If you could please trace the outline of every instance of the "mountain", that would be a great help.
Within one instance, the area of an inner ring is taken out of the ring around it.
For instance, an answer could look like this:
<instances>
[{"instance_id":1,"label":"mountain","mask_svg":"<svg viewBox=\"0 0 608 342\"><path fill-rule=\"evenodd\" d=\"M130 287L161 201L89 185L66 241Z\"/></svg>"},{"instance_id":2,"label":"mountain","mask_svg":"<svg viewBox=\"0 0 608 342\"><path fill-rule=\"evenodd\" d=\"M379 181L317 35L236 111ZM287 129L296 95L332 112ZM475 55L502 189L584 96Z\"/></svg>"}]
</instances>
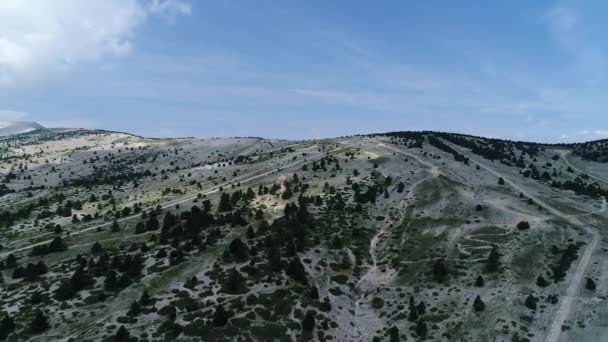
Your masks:
<instances>
[{"instance_id":1,"label":"mountain","mask_svg":"<svg viewBox=\"0 0 608 342\"><path fill-rule=\"evenodd\" d=\"M18 134L26 133L37 130L44 129L43 126L35 122L22 122L4 121L0 121L0 136L6 136Z\"/></svg>"},{"instance_id":2,"label":"mountain","mask_svg":"<svg viewBox=\"0 0 608 342\"><path fill-rule=\"evenodd\" d=\"M0 299L0 335L11 340L122 340L195 341L597 341L606 340L608 284L608 218L606 199L608 189L608 149L605 141L562 145L511 141L440 132L395 132L304 141L252 138L200 139L190 138L152 139L116 132L83 130L69 131L44 130L39 134L15 135L0 147L0 229L0 260L4 291Z\"/></svg>"}]
</instances>

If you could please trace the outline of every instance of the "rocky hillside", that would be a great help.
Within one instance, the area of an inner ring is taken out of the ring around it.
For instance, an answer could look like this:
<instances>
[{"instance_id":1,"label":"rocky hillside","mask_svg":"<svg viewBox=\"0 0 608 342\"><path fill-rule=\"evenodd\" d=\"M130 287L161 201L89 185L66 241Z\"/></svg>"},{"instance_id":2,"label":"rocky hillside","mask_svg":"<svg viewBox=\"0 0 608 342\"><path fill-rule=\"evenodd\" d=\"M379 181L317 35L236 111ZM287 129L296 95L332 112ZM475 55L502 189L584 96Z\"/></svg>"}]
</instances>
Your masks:
<instances>
[{"instance_id":1,"label":"rocky hillside","mask_svg":"<svg viewBox=\"0 0 608 342\"><path fill-rule=\"evenodd\" d=\"M396 132L310 141L291 141L255 138L205 139L151 139L115 132L78 130L69 132L37 131L0 140L0 245L3 295L0 299L0 339L47 341L65 340L82 341L200 341L560 341L605 339L608 247L604 234L608 170L599 158L588 158L584 145L545 145L435 132Z\"/></svg>"}]
</instances>

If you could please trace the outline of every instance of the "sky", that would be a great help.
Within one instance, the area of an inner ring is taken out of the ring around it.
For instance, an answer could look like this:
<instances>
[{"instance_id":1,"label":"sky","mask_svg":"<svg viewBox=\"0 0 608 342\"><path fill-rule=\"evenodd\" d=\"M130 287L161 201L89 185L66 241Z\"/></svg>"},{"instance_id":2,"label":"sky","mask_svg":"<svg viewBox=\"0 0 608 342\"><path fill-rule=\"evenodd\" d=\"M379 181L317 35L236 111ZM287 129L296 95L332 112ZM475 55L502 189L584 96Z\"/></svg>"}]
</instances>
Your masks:
<instances>
[{"instance_id":1,"label":"sky","mask_svg":"<svg viewBox=\"0 0 608 342\"><path fill-rule=\"evenodd\" d=\"M258 136L274 138L306 139L400 130L437 130L511 139L550 142L578 141L608 138L608 27L605 23L606 1L356 1L320 1L85 0L0 0L0 120L36 121L48 127L80 127L123 131L151 137L207 137Z\"/></svg>"}]
</instances>

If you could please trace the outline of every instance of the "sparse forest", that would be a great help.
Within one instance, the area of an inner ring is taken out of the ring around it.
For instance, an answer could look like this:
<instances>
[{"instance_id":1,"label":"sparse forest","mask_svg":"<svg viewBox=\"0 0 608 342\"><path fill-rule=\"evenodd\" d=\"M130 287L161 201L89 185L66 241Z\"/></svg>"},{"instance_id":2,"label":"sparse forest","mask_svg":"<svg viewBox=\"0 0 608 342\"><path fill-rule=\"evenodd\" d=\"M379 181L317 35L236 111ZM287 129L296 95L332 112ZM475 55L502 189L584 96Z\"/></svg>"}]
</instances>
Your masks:
<instances>
[{"instance_id":1,"label":"sparse forest","mask_svg":"<svg viewBox=\"0 0 608 342\"><path fill-rule=\"evenodd\" d=\"M116 132L78 130L71 132L42 132L1 139L3 180L0 190L0 265L4 295L0 302L0 340L52 340L58 335L72 340L151 341L202 339L206 341L325 341L488 340L495 335L506 341L538 340L544 333L537 328L549 325L573 286L588 298L600 298L604 291L600 268L591 262L602 256L593 235L602 222L608 185L580 170L590 163L600 164L603 142L574 145L544 145L434 132L398 132L299 142L254 138L206 139L149 139ZM581 324L566 320L567 329L583 329ZM575 303L581 307L597 308L595 304ZM579 260L588 260L581 272ZM515 299L505 296L504 292L517 294ZM583 324L600 324L594 318Z\"/></svg>"}]
</instances>

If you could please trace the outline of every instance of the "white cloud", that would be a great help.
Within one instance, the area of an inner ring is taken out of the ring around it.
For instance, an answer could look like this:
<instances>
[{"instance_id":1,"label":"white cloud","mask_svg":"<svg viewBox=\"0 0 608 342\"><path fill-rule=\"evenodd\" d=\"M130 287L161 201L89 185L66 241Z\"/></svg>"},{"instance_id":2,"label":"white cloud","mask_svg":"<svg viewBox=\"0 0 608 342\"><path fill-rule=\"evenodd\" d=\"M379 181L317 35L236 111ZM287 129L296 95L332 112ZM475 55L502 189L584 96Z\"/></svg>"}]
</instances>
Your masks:
<instances>
[{"instance_id":1,"label":"white cloud","mask_svg":"<svg viewBox=\"0 0 608 342\"><path fill-rule=\"evenodd\" d=\"M141 25L149 15L175 16L182 14L190 14L190 5L182 0L105 0L91 1L69 0L38 1L34 0L1 0L0 5L0 89L9 89L26 86L49 80L68 71L78 64L96 62L107 58L124 56L132 50L132 39L137 27Z\"/></svg>"},{"instance_id":2,"label":"white cloud","mask_svg":"<svg viewBox=\"0 0 608 342\"><path fill-rule=\"evenodd\" d=\"M178 0L152 0L148 8L149 8L150 12L166 16L173 17L180 14L187 15L191 15L191 4Z\"/></svg>"},{"instance_id":3,"label":"white cloud","mask_svg":"<svg viewBox=\"0 0 608 342\"><path fill-rule=\"evenodd\" d=\"M29 114L26 112L17 111L11 110L4 110L0 109L0 121L16 121L21 120Z\"/></svg>"},{"instance_id":4,"label":"white cloud","mask_svg":"<svg viewBox=\"0 0 608 342\"><path fill-rule=\"evenodd\" d=\"M550 9L547 13L549 28L553 36L563 49L569 53L574 57L574 66L591 83L596 82L603 78L607 68L608 63L604 54L599 44L589 39L588 34L586 34L586 23L576 9L561 4Z\"/></svg>"}]
</instances>

